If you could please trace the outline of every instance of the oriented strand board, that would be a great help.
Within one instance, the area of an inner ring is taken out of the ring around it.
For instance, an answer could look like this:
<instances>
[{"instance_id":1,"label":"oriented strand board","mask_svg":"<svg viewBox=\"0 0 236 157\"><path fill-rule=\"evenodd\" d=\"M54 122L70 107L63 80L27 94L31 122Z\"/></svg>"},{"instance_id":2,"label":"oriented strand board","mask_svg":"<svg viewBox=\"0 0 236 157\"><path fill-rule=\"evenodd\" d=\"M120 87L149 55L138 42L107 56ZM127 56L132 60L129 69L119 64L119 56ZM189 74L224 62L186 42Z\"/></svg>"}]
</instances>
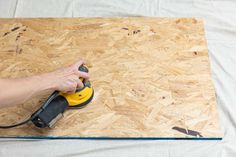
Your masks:
<instances>
[{"instance_id":1,"label":"oriented strand board","mask_svg":"<svg viewBox=\"0 0 236 157\"><path fill-rule=\"evenodd\" d=\"M207 47L204 35L203 23L202 19L188 18L84 18L62 19L0 19L0 77L9 78L28 76L47 72L72 63L79 58L85 58L90 71L91 81L95 91L94 99L86 108L78 110L69 110L64 114L64 118L57 123L54 129L37 129L31 124L7 130L0 130L0 136L31 136L64 137L131 137L138 138L142 137L165 138L214 138L221 137L218 118L215 93L211 78ZM24 104L0 110L0 124L11 124L26 118L39 107L48 95L34 99Z\"/></svg>"}]
</instances>

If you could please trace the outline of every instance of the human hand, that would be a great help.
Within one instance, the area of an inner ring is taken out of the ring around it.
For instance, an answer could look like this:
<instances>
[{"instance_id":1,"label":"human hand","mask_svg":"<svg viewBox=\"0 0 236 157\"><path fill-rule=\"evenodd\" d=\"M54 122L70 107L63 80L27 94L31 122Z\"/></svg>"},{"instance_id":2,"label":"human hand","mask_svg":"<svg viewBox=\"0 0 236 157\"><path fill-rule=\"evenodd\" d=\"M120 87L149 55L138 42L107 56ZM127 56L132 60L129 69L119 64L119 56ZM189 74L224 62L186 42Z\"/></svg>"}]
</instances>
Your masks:
<instances>
[{"instance_id":1,"label":"human hand","mask_svg":"<svg viewBox=\"0 0 236 157\"><path fill-rule=\"evenodd\" d=\"M82 82L79 78L84 78L87 82L89 78L89 74L85 72L82 72L78 70L80 66L84 64L84 60L80 60L67 67L63 68L61 68L53 72L49 73L48 74L49 80L54 81L50 83L54 84L53 85L55 91L56 90L65 93L75 93L76 89L79 88L83 88L84 86Z\"/></svg>"}]
</instances>

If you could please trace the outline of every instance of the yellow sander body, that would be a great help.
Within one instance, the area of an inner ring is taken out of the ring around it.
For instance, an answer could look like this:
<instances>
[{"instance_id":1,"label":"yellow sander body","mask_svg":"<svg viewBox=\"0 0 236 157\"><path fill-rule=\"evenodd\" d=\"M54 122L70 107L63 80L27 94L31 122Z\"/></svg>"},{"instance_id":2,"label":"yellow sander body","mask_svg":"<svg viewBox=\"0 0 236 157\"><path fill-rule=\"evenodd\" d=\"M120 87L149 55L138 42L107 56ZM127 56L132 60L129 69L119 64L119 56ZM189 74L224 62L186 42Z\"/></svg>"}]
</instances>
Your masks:
<instances>
[{"instance_id":1,"label":"yellow sander body","mask_svg":"<svg viewBox=\"0 0 236 157\"><path fill-rule=\"evenodd\" d=\"M75 93L74 94L70 94L60 93L60 95L62 95L67 100L69 108L70 107L77 108L81 108L88 104L92 99L94 94L93 87L92 89L91 85L89 81L84 83L84 87L81 89L77 89Z\"/></svg>"}]
</instances>

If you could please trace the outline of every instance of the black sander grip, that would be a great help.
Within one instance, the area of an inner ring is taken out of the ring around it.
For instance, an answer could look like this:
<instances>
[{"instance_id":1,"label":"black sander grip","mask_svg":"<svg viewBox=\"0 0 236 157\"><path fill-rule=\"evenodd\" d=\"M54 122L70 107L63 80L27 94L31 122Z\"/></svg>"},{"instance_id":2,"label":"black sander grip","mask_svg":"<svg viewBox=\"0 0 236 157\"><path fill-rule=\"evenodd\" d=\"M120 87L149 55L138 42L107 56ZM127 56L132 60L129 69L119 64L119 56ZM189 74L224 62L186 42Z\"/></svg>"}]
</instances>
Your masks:
<instances>
[{"instance_id":1,"label":"black sander grip","mask_svg":"<svg viewBox=\"0 0 236 157\"><path fill-rule=\"evenodd\" d=\"M59 95L53 99L50 103L45 106L43 106L40 108L35 112L31 115L32 119L32 121L37 127L42 128L48 127L52 127L55 122L62 116L64 112L68 107L68 103L66 99L63 96Z\"/></svg>"}]
</instances>

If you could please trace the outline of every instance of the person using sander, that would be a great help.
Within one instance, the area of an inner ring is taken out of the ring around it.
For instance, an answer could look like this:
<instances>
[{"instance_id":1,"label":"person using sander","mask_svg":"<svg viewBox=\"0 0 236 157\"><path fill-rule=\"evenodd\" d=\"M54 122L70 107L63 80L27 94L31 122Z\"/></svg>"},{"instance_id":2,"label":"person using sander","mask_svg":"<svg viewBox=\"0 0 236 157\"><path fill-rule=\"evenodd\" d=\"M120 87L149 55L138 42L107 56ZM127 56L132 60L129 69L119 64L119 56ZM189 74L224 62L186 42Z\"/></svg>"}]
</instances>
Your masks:
<instances>
[{"instance_id":1,"label":"person using sander","mask_svg":"<svg viewBox=\"0 0 236 157\"><path fill-rule=\"evenodd\" d=\"M47 94L52 93L42 105L28 118L23 121L17 123L2 125L4 124L0 124L0 129L6 129L20 126L25 124L31 121L36 127L43 128L47 127L52 128L57 121L61 118L66 110L70 108L76 108L80 109L86 106L93 98L94 92L89 80L88 68L84 64L84 60L80 60L67 67L61 68L55 71L47 73L24 78L6 79L0 78L0 107L7 107L19 104L22 104L28 100L38 96Z\"/></svg>"},{"instance_id":2,"label":"person using sander","mask_svg":"<svg viewBox=\"0 0 236 157\"><path fill-rule=\"evenodd\" d=\"M0 77L0 107L5 107L14 105L21 104L35 97L46 93L50 93L54 91L59 91L65 93L73 93L75 92L77 88L83 88L83 84L80 78L84 78L86 80L90 79L89 78L89 74L78 70L79 67L84 64L84 60L80 60L67 67L61 68L55 71L39 75L32 76L30 77L11 79L1 79Z\"/></svg>"}]
</instances>

